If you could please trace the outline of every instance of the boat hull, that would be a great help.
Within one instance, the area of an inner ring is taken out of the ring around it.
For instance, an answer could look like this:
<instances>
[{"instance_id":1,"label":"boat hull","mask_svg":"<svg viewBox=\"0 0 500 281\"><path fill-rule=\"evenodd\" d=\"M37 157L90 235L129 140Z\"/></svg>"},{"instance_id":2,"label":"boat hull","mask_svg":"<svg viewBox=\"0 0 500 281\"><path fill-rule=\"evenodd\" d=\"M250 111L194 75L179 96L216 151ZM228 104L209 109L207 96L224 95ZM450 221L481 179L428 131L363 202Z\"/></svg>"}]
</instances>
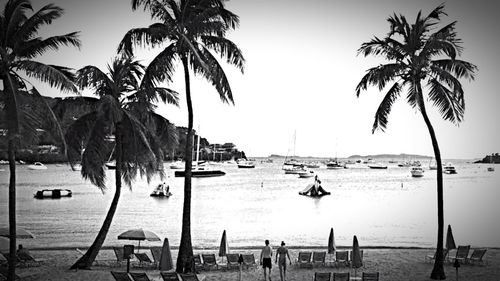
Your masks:
<instances>
[{"instance_id":1,"label":"boat hull","mask_svg":"<svg viewBox=\"0 0 500 281\"><path fill-rule=\"evenodd\" d=\"M192 171L192 177L211 177L224 176L225 174L225 172L218 170L194 170L196 171ZM174 173L175 177L185 177L185 171L175 171Z\"/></svg>"},{"instance_id":2,"label":"boat hull","mask_svg":"<svg viewBox=\"0 0 500 281\"><path fill-rule=\"evenodd\" d=\"M65 197L72 197L72 191L67 189L47 189L45 190L37 191L34 196L34 198L39 199L59 199Z\"/></svg>"}]
</instances>

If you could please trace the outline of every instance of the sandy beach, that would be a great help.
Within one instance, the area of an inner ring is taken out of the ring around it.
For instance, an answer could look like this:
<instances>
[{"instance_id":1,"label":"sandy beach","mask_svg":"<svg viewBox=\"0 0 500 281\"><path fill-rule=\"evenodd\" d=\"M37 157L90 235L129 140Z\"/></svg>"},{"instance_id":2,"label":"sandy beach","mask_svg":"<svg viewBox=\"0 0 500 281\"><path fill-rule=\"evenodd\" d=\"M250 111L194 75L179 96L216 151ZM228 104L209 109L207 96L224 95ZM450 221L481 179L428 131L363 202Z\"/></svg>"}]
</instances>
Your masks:
<instances>
[{"instance_id":1,"label":"sandy beach","mask_svg":"<svg viewBox=\"0 0 500 281\"><path fill-rule=\"evenodd\" d=\"M97 259L102 261L91 270L69 270L70 265L81 255L75 250L62 250L31 250L32 255L38 259L43 260L40 266L23 268L17 268L16 273L24 280L51 280L55 281L70 280L114 280L109 271L126 271L126 265L116 266L113 250L102 250L99 254ZM425 256L432 253L432 249L392 249L383 248L379 249L364 249L364 267L357 270L357 276L361 276L361 272L380 272L380 280L388 281L405 280L430 280L429 276L432 269L432 264L424 261ZM459 280L470 280L493 281L500 280L500 249L488 249L484 259L484 265L462 265L459 269ZM334 267L330 266L310 268L298 268L295 264L299 251L318 251L318 249L307 249L291 248L290 252L293 264L287 269L287 281L302 280L311 280L315 272L343 272L350 271L353 277L354 270L344 266ZM217 270L200 272L200 277L207 281L223 280L238 280L238 270ZM263 280L262 268L242 270L242 280ZM132 265L131 272L146 272L151 280L162 280L159 271L151 268L139 268ZM445 264L445 270L448 280L456 280L456 271L452 264ZM260 251L253 249L238 249L230 252L235 253L254 253L255 257L259 257ZM272 280L280 280L277 264L273 264L272 275ZM195 253L216 253L216 250L205 251L195 250ZM172 254L175 262L177 251L173 249ZM327 255L327 262L332 258ZM219 256L217 262L222 263ZM453 250L450 256L454 256Z\"/></svg>"}]
</instances>

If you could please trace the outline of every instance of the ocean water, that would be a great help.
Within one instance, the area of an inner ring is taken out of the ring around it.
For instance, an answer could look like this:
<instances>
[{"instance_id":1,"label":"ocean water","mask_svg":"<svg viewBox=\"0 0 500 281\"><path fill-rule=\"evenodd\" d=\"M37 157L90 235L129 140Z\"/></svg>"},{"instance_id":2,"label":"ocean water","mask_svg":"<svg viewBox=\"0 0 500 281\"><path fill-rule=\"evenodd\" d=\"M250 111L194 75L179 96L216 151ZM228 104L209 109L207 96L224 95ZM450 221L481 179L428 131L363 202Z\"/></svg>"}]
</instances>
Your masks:
<instances>
[{"instance_id":1,"label":"ocean water","mask_svg":"<svg viewBox=\"0 0 500 281\"><path fill-rule=\"evenodd\" d=\"M374 170L361 165L349 169L331 170L324 168L315 169L322 181L322 185L332 195L316 199L297 195L305 186L313 182L313 178L301 179L294 175L286 175L281 169L281 160L274 163L258 163L256 169L238 169L236 165L221 165L215 166L227 172L223 177L193 179L191 228L193 245L198 248L218 248L223 230L226 230L230 246L244 247L261 245L266 238L276 245L283 240L290 246L326 246L330 228L334 229L336 245L352 245L353 234L357 236L361 246L435 247L437 228L436 172L427 169L423 178L411 178L408 168L400 168L391 163L387 170ZM18 226L33 232L37 238L19 240L29 247L88 247L95 237L103 221L114 192L114 171L107 171L107 190L103 193L67 166L48 165L48 169L33 171L22 165L17 167L17 212ZM500 247L500 225L497 218L500 213L499 195L500 171L487 172L486 165L456 161L457 175L444 175L445 225L452 224L456 244L470 244L477 247ZM155 178L149 185L145 180L138 179L130 190L124 186L118 209L104 245L123 245L131 241L117 240L117 236L128 229L141 228L150 230L162 237L168 237L171 246L178 246L180 241L183 195L183 178L175 178L166 163L167 181L174 196L167 199L152 198L148 195L160 180ZM5 171L0 172L0 227L8 227L8 166L3 166ZM54 200L39 200L32 198L35 191L49 188L67 188L73 190L73 197ZM161 245L161 242L145 242L141 245Z\"/></svg>"}]
</instances>

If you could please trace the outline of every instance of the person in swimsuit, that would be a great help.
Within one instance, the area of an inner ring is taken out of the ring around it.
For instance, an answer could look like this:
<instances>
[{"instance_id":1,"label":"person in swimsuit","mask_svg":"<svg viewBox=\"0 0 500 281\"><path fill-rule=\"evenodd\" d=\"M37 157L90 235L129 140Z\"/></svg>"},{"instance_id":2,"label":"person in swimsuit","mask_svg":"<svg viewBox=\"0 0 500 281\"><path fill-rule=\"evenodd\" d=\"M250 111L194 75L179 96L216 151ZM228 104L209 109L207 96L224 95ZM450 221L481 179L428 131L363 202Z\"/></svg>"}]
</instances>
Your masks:
<instances>
[{"instance_id":1,"label":"person in swimsuit","mask_svg":"<svg viewBox=\"0 0 500 281\"><path fill-rule=\"evenodd\" d=\"M269 240L265 240L265 247L262 249L260 257L260 262L263 268L264 276L264 281L267 279L266 270L267 267L269 270L269 281L271 281L271 277L272 259L272 249L269 245Z\"/></svg>"},{"instance_id":2,"label":"person in swimsuit","mask_svg":"<svg viewBox=\"0 0 500 281\"><path fill-rule=\"evenodd\" d=\"M281 281L286 281L286 259L288 256L288 259L291 266L291 260L289 255L288 250L285 246L285 242L283 240L281 243L281 247L278 248L276 257L275 262L278 263L280 273L280 277Z\"/></svg>"}]
</instances>

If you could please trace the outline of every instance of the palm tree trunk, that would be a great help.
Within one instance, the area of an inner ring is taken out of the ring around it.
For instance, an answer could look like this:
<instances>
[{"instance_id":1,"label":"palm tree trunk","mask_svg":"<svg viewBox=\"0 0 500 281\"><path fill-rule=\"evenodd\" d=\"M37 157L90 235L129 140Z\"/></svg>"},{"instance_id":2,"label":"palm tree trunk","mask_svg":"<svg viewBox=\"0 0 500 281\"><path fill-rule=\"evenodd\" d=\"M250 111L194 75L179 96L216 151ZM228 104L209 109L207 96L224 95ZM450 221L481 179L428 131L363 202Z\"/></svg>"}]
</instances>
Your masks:
<instances>
[{"instance_id":1,"label":"palm tree trunk","mask_svg":"<svg viewBox=\"0 0 500 281\"><path fill-rule=\"evenodd\" d=\"M9 255L7 280L11 281L15 280L16 248L17 239L16 230L16 170L16 143L19 137L19 123L17 103L16 97L17 93L17 88L8 72L0 77L4 85L4 90L6 94L6 101L5 103L7 116L10 119L7 125L8 127L8 135L9 139L8 144L8 156L10 176L9 183L9 234L10 238L9 247Z\"/></svg>"},{"instance_id":2,"label":"palm tree trunk","mask_svg":"<svg viewBox=\"0 0 500 281\"><path fill-rule=\"evenodd\" d=\"M420 110L423 117L426 125L430 134L437 166L437 198L438 220L438 232L435 261L433 269L430 278L436 280L442 280L446 279L444 268L443 244L444 228L444 214L443 185L442 166L442 162L438 143L435 132L427 114L423 100L420 101ZM420 84L418 84L419 88L418 89L421 94L421 89Z\"/></svg>"},{"instance_id":3,"label":"palm tree trunk","mask_svg":"<svg viewBox=\"0 0 500 281\"><path fill-rule=\"evenodd\" d=\"M114 196L109 209L102 226L96 238L91 246L83 256L72 265L70 269L90 269L100 250L104 242L112 222L115 213L117 208L121 192L122 183L121 182L122 151L122 136L120 126L118 123L116 127L115 137L116 147L115 145L116 165L115 176L116 188Z\"/></svg>"},{"instance_id":4,"label":"palm tree trunk","mask_svg":"<svg viewBox=\"0 0 500 281\"><path fill-rule=\"evenodd\" d=\"M8 273L7 280L15 280L15 275L16 253L16 170L15 157L16 145L14 139L10 139L8 143L8 157L10 174L9 187L9 233L10 239L9 250Z\"/></svg>"},{"instance_id":5,"label":"palm tree trunk","mask_svg":"<svg viewBox=\"0 0 500 281\"><path fill-rule=\"evenodd\" d=\"M188 63L187 58L183 56L182 60L185 78L186 96L188 111L188 123L187 136L185 148L185 166L184 189L184 200L181 238L178 256L176 264L176 272L180 273L187 272L193 272L192 263L193 251L192 246L190 226L191 196L192 154L193 140L193 112L190 88L190 81Z\"/></svg>"}]
</instances>

